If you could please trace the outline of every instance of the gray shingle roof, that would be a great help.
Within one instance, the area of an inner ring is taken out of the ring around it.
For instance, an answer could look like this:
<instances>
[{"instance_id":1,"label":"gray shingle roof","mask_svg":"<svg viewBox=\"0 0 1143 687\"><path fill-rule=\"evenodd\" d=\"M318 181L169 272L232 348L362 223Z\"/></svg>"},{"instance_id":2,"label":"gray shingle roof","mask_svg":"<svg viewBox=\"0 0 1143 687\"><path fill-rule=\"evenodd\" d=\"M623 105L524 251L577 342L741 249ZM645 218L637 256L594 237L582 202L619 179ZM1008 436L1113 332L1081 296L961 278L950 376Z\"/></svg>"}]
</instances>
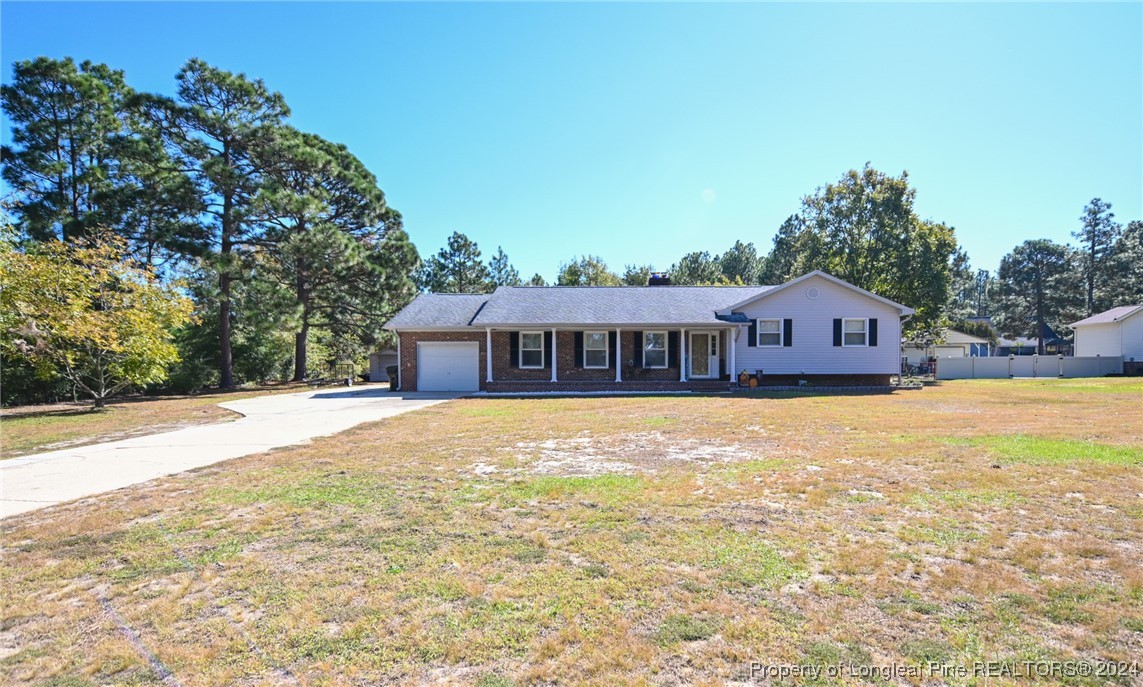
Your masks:
<instances>
[{"instance_id":1,"label":"gray shingle roof","mask_svg":"<svg viewBox=\"0 0 1143 687\"><path fill-rule=\"evenodd\" d=\"M482 327L510 325L537 326L568 324L601 325L692 325L747 321L743 315L718 316L715 312L774 288L769 286L741 286L713 287L664 286L660 287L500 287L492 294L422 294L386 324L387 329Z\"/></svg>"},{"instance_id":2,"label":"gray shingle roof","mask_svg":"<svg viewBox=\"0 0 1143 687\"><path fill-rule=\"evenodd\" d=\"M593 325L717 324L727 321L716 316L716 311L762 293L774 287L765 286L721 287L659 286L655 287L499 287L473 321L475 326L580 324Z\"/></svg>"},{"instance_id":3,"label":"gray shingle roof","mask_svg":"<svg viewBox=\"0 0 1143 687\"><path fill-rule=\"evenodd\" d=\"M1143 309L1143 305L1130 305L1116 307L1089 317L1071 324L1071 327L1086 325L1113 323L1133 314L1138 310Z\"/></svg>"},{"instance_id":4,"label":"gray shingle roof","mask_svg":"<svg viewBox=\"0 0 1143 687\"><path fill-rule=\"evenodd\" d=\"M386 329L409 329L447 327L461 327L468 326L481 308L489 298L490 294L436 294L428 293L419 295L386 324Z\"/></svg>"}]
</instances>

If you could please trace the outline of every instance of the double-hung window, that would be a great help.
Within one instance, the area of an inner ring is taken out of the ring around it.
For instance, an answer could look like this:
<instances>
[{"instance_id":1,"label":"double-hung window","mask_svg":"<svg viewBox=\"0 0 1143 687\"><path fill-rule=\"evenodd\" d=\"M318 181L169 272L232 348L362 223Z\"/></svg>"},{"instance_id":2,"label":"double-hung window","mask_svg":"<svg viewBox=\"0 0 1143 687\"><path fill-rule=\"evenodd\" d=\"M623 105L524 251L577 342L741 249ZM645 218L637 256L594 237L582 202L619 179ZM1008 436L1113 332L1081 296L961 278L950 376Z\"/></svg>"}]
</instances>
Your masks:
<instances>
[{"instance_id":1,"label":"double-hung window","mask_svg":"<svg viewBox=\"0 0 1143 687\"><path fill-rule=\"evenodd\" d=\"M543 332L521 332L520 337L520 368L544 368L544 336Z\"/></svg>"},{"instance_id":2,"label":"double-hung window","mask_svg":"<svg viewBox=\"0 0 1143 687\"><path fill-rule=\"evenodd\" d=\"M782 323L781 319L759 319L757 326L758 338L757 345L760 347L778 347L782 346Z\"/></svg>"},{"instance_id":3,"label":"double-hung window","mask_svg":"<svg viewBox=\"0 0 1143 687\"><path fill-rule=\"evenodd\" d=\"M644 367L649 368L667 368L667 342L668 338L666 332L644 332L643 353L644 363Z\"/></svg>"},{"instance_id":4,"label":"double-hung window","mask_svg":"<svg viewBox=\"0 0 1143 687\"><path fill-rule=\"evenodd\" d=\"M607 332L584 332L584 355L583 366L586 368L607 368L609 356L609 337Z\"/></svg>"},{"instance_id":5,"label":"double-hung window","mask_svg":"<svg viewBox=\"0 0 1143 687\"><path fill-rule=\"evenodd\" d=\"M843 346L866 346L868 342L867 336L868 330L866 319L843 319Z\"/></svg>"}]
</instances>

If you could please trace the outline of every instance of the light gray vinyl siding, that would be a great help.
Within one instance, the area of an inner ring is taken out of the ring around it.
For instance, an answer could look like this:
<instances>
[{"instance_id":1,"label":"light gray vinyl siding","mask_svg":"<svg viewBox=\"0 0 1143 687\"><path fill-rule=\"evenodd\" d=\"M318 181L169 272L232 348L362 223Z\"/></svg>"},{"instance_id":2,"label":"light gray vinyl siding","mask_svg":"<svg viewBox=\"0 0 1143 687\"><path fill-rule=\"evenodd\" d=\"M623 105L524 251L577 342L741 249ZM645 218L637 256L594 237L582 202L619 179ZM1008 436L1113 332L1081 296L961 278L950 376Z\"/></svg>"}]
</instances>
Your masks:
<instances>
[{"instance_id":1,"label":"light gray vinyl siding","mask_svg":"<svg viewBox=\"0 0 1143 687\"><path fill-rule=\"evenodd\" d=\"M1075 326L1075 355L1083 357L1092 356L1123 356L1125 360L1143 360L1143 310L1119 321L1108 323Z\"/></svg>"},{"instance_id":2,"label":"light gray vinyl siding","mask_svg":"<svg viewBox=\"0 0 1143 687\"><path fill-rule=\"evenodd\" d=\"M900 314L898 309L845 287L815 276L796 285L755 301L736 310L751 319L766 318L792 319L792 347L748 347L749 330L744 326L736 344L736 365L738 371L763 369L766 374L897 374L899 370ZM878 345L874 347L833 347L833 322L835 318L878 318ZM807 294L812 287L817 289L818 297L812 300Z\"/></svg>"},{"instance_id":3,"label":"light gray vinyl siding","mask_svg":"<svg viewBox=\"0 0 1143 687\"><path fill-rule=\"evenodd\" d=\"M1143 311L1135 313L1122 322L1122 355L1128 360L1143 361Z\"/></svg>"}]
</instances>

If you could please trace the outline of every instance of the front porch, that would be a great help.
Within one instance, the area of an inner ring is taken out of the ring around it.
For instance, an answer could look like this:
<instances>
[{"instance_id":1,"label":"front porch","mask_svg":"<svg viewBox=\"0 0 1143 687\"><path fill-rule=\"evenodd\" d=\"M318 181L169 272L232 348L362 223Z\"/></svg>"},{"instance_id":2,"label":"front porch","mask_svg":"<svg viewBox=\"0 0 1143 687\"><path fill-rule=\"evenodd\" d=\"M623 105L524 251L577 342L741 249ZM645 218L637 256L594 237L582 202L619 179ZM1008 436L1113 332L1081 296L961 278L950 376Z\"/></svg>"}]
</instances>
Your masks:
<instances>
[{"instance_id":1,"label":"front porch","mask_svg":"<svg viewBox=\"0 0 1143 687\"><path fill-rule=\"evenodd\" d=\"M648 327L639 329L567 328L534 329L487 329L485 333L482 388L487 391L596 390L727 390L735 364L733 340L738 330L732 328L674 329Z\"/></svg>"},{"instance_id":2,"label":"front porch","mask_svg":"<svg viewBox=\"0 0 1143 687\"><path fill-rule=\"evenodd\" d=\"M501 394L562 393L682 392L698 392L711 393L728 392L733 384L727 380L650 381L646 380L632 380L627 382L583 381L537 382L531 381L500 381L486 382L484 390L489 393Z\"/></svg>"}]
</instances>

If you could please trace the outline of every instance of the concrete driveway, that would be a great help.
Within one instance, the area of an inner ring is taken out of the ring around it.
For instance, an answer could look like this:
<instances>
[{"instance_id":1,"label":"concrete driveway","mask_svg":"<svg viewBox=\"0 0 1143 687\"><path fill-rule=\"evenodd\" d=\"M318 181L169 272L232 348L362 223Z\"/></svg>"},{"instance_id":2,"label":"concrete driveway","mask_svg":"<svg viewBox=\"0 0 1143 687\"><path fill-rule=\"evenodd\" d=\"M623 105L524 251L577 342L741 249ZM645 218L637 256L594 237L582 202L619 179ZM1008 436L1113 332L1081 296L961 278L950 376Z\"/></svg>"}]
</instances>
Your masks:
<instances>
[{"instance_id":1,"label":"concrete driveway","mask_svg":"<svg viewBox=\"0 0 1143 687\"><path fill-rule=\"evenodd\" d=\"M291 394L279 394L218 404L243 415L241 419L227 423L192 427L163 433L21 457L0 461L0 518L99 493L274 448L302 443L312 438L338 433L361 423L382 419L447 401L462 394L389 392L386 388L373 387L360 389L327 389Z\"/></svg>"}]
</instances>

